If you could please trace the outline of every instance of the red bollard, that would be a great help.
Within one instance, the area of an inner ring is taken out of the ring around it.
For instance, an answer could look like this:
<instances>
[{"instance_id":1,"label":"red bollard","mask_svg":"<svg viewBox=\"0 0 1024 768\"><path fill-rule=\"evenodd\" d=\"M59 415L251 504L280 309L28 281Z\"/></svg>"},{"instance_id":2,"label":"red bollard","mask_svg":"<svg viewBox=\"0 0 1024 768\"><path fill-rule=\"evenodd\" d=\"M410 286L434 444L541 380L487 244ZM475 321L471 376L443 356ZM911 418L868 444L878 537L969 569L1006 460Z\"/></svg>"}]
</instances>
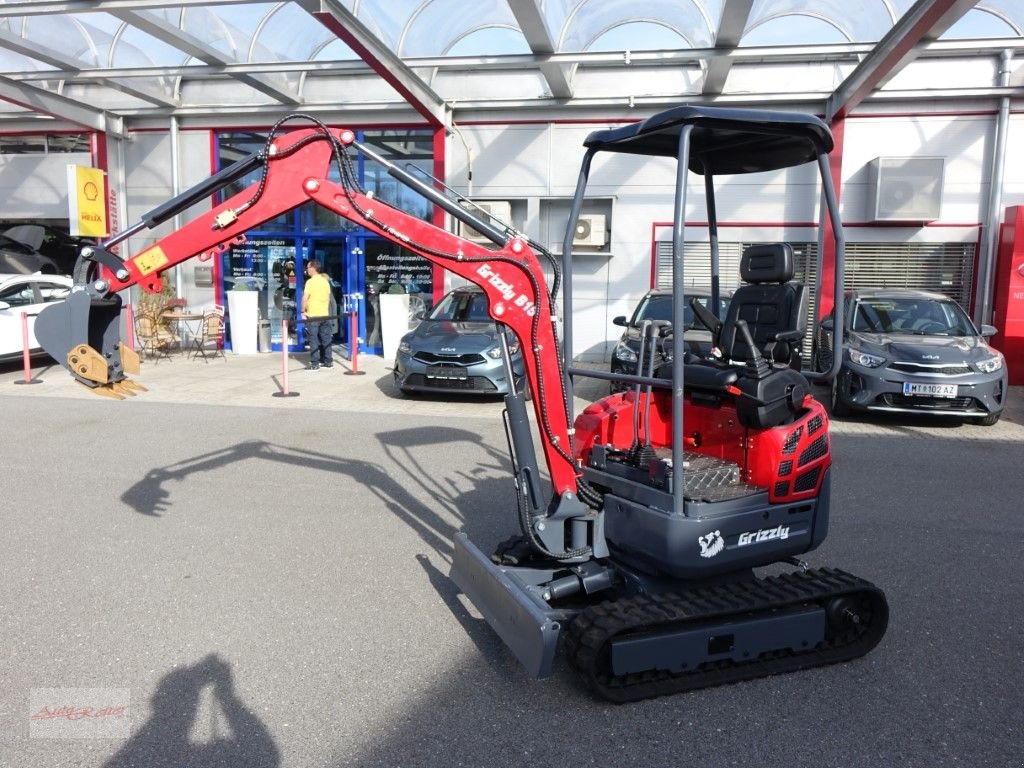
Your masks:
<instances>
[{"instance_id":1,"label":"red bollard","mask_svg":"<svg viewBox=\"0 0 1024 768\"><path fill-rule=\"evenodd\" d=\"M345 371L345 375L365 375L365 371L358 370L358 353L357 316L354 309L350 314L349 342L350 352L351 370Z\"/></svg>"},{"instance_id":2,"label":"red bollard","mask_svg":"<svg viewBox=\"0 0 1024 768\"><path fill-rule=\"evenodd\" d=\"M42 383L40 379L32 379L30 347L28 325L28 313L21 312L23 343L23 363L24 369L23 380L13 382L18 385L35 384Z\"/></svg>"},{"instance_id":3,"label":"red bollard","mask_svg":"<svg viewBox=\"0 0 1024 768\"><path fill-rule=\"evenodd\" d=\"M134 315L132 304L129 303L125 305L126 311L126 316L125 320L126 326L126 335L128 348L135 350L135 344Z\"/></svg>"},{"instance_id":4,"label":"red bollard","mask_svg":"<svg viewBox=\"0 0 1024 768\"><path fill-rule=\"evenodd\" d=\"M282 389L271 394L275 397L294 397L300 394L296 392L289 391L288 376L288 327L287 320L282 318L281 344L282 348Z\"/></svg>"}]
</instances>

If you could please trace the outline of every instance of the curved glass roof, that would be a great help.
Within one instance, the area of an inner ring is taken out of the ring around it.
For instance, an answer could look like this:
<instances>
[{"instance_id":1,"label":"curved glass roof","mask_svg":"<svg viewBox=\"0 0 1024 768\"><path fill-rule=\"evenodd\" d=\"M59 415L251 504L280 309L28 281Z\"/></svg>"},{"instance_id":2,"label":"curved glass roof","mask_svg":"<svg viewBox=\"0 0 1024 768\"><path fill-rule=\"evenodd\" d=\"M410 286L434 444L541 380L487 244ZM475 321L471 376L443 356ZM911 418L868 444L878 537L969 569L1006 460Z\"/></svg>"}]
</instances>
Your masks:
<instances>
[{"instance_id":1,"label":"curved glass roof","mask_svg":"<svg viewBox=\"0 0 1024 768\"><path fill-rule=\"evenodd\" d=\"M237 0L0 0L0 125L47 119L116 132L170 118L248 124L297 109L322 114L349 113L353 119L441 125L474 120L617 115L687 103L759 104L767 101L801 105L832 117L876 100L990 98L1020 89L997 85L1000 55L1024 53L1024 3L1019 0L645 0L308 0L241 2ZM930 68L940 59L963 61L958 77L930 77ZM1010 83L1019 83L1021 68L1014 65Z\"/></svg>"}]
</instances>

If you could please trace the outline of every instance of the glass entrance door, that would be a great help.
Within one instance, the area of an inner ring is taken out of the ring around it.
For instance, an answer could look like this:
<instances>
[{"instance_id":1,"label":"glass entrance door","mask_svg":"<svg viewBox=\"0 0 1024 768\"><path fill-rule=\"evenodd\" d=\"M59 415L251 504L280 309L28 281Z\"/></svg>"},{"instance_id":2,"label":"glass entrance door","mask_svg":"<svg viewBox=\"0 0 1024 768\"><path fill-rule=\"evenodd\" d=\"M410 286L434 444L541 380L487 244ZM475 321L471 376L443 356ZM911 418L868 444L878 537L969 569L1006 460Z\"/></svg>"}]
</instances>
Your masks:
<instances>
[{"instance_id":1,"label":"glass entrance door","mask_svg":"<svg viewBox=\"0 0 1024 768\"><path fill-rule=\"evenodd\" d=\"M305 264L309 259L316 258L320 263L322 272L328 279L331 285L331 299L329 313L336 318L334 325L334 343L348 343L348 325L342 318L344 306L343 296L347 291L347 266L349 250L348 235L339 236L321 236L306 238L304 242L301 273L305 278ZM304 328L302 328L304 340Z\"/></svg>"},{"instance_id":2,"label":"glass entrance door","mask_svg":"<svg viewBox=\"0 0 1024 768\"><path fill-rule=\"evenodd\" d=\"M296 303L298 276L296 264L296 248L292 239L291 245L273 250L268 255L268 279L265 299L261 302L266 308L264 316L270 321L271 350L281 351L283 327L287 323L288 349L293 348L297 343L297 333L296 320L297 316Z\"/></svg>"}]
</instances>

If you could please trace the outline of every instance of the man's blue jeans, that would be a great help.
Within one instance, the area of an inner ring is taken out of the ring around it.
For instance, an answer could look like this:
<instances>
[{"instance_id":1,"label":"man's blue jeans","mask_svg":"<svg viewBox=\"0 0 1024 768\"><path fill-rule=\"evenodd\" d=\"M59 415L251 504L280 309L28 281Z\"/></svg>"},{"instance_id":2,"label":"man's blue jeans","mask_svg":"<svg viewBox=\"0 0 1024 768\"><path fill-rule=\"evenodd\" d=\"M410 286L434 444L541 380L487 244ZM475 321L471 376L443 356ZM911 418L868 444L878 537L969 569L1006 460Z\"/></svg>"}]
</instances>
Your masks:
<instances>
[{"instance_id":1,"label":"man's blue jeans","mask_svg":"<svg viewBox=\"0 0 1024 768\"><path fill-rule=\"evenodd\" d=\"M333 322L329 319L309 321L306 326L310 349L310 366L327 365L332 365Z\"/></svg>"}]
</instances>

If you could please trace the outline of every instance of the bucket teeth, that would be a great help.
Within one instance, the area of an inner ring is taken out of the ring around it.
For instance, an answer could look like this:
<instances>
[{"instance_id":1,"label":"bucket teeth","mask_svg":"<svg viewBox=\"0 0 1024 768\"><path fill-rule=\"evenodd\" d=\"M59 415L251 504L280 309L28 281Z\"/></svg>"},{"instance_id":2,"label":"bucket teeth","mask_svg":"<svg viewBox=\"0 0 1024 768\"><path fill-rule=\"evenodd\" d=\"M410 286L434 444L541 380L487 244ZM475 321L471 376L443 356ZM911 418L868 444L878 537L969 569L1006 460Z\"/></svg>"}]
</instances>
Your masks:
<instances>
[{"instance_id":1,"label":"bucket teeth","mask_svg":"<svg viewBox=\"0 0 1024 768\"><path fill-rule=\"evenodd\" d=\"M93 393L104 397L108 397L112 399L123 400L128 397L132 397L141 392L148 392L147 388L129 379L126 378L118 381L95 386L91 386L80 381L79 383Z\"/></svg>"},{"instance_id":2,"label":"bucket teeth","mask_svg":"<svg viewBox=\"0 0 1024 768\"><path fill-rule=\"evenodd\" d=\"M118 350L122 369L125 373L138 375L141 370L141 366L140 357L137 351L127 346L122 342L118 342Z\"/></svg>"},{"instance_id":3,"label":"bucket teeth","mask_svg":"<svg viewBox=\"0 0 1024 768\"><path fill-rule=\"evenodd\" d=\"M134 397L136 394L136 390L132 387L126 384L124 379L123 381L114 382L108 385L111 390L116 393L123 396Z\"/></svg>"},{"instance_id":4,"label":"bucket teeth","mask_svg":"<svg viewBox=\"0 0 1024 768\"><path fill-rule=\"evenodd\" d=\"M118 381L96 386L89 386L81 382L85 386L92 392L98 395L120 400L135 396L139 393L149 391L146 387L126 378Z\"/></svg>"},{"instance_id":5,"label":"bucket teeth","mask_svg":"<svg viewBox=\"0 0 1024 768\"><path fill-rule=\"evenodd\" d=\"M91 392L95 394L113 399L120 400L126 399L124 395L114 390L113 385L107 384L95 386L90 386L81 382L77 382L82 386L86 387Z\"/></svg>"}]
</instances>

